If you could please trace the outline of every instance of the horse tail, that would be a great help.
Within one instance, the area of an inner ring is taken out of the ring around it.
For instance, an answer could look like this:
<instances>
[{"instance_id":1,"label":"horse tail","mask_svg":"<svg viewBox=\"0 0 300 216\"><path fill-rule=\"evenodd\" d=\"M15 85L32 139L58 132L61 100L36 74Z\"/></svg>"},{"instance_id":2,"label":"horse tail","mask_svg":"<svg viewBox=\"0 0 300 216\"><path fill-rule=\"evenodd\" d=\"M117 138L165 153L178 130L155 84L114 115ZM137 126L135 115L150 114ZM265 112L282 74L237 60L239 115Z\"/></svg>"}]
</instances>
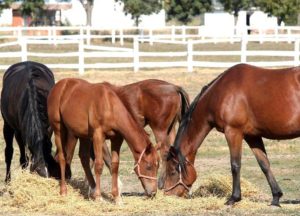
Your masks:
<instances>
[{"instance_id":1,"label":"horse tail","mask_svg":"<svg viewBox=\"0 0 300 216\"><path fill-rule=\"evenodd\" d=\"M176 85L176 90L179 95L180 95L181 101L181 105L180 112L173 118L172 122L169 127L167 133L169 134L170 132L177 120L180 122L181 122L181 120L189 108L190 106L190 101L188 93L181 87L177 86Z\"/></svg>"},{"instance_id":2,"label":"horse tail","mask_svg":"<svg viewBox=\"0 0 300 216\"><path fill-rule=\"evenodd\" d=\"M53 73L45 66L37 63L30 62L26 62L25 70L28 72L28 80L27 84L21 104L21 127L23 132L24 130L23 138L33 155L34 160L33 162L33 166L37 165L41 163L45 164L45 160L51 153L52 144L48 132L49 125L48 121L47 108L47 98L50 89L44 89L38 86L36 81L44 77L42 76L43 71L46 71L48 75ZM54 84L54 79L52 74L52 79L50 79L49 84L51 88Z\"/></svg>"}]
</instances>

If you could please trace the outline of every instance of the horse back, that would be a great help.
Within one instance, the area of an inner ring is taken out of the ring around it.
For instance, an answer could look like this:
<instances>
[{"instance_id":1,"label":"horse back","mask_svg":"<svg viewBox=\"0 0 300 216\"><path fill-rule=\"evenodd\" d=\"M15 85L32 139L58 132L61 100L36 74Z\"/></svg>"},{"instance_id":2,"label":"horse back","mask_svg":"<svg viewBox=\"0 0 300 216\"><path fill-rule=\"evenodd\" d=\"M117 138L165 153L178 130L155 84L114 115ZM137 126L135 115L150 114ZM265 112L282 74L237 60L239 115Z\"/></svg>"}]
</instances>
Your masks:
<instances>
[{"instance_id":1,"label":"horse back","mask_svg":"<svg viewBox=\"0 0 300 216\"><path fill-rule=\"evenodd\" d=\"M247 133L254 135L261 134L268 138L286 138L300 135L300 67L281 69L266 69L244 64L239 64L229 69L211 86L209 90L201 99L207 102L207 112L209 108L210 117L214 122L215 126L221 130L225 130L226 126L241 128Z\"/></svg>"},{"instance_id":2,"label":"horse back","mask_svg":"<svg viewBox=\"0 0 300 216\"><path fill-rule=\"evenodd\" d=\"M176 85L174 85L165 81L153 79L149 79L138 82L120 87L119 87L118 91L118 95L128 110L132 115L136 121L140 123L143 126L147 124L153 125L164 124L170 125L175 116L180 113L181 105L181 97ZM160 121L164 121L163 123Z\"/></svg>"},{"instance_id":3,"label":"horse back","mask_svg":"<svg viewBox=\"0 0 300 216\"><path fill-rule=\"evenodd\" d=\"M126 109L113 89L106 83L92 84L80 79L68 78L70 79L64 79L60 81L55 85L48 98L48 112L50 121L53 125L54 128L58 128L60 123L63 123L65 127L78 137L90 137L94 129L99 128L104 132L108 132L116 127L117 121L123 113L127 113Z\"/></svg>"},{"instance_id":4,"label":"horse back","mask_svg":"<svg viewBox=\"0 0 300 216\"><path fill-rule=\"evenodd\" d=\"M54 78L53 74L46 66L36 62L27 61L15 64L8 68L5 73L3 77L3 86L1 94L1 110L3 117L10 125L12 127L20 130L22 118L24 112L28 107L30 103L30 98L40 101L37 102L42 105L45 109L40 111L46 114L46 100L50 90L54 84Z\"/></svg>"}]
</instances>

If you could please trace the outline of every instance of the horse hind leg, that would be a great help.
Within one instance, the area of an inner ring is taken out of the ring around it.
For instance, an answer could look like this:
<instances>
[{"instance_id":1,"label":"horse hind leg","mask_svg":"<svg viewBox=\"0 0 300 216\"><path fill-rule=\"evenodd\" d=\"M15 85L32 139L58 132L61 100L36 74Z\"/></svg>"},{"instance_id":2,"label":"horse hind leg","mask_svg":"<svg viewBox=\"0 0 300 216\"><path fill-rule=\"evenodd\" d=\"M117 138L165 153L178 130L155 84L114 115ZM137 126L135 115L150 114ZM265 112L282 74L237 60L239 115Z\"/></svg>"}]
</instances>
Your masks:
<instances>
[{"instance_id":1,"label":"horse hind leg","mask_svg":"<svg viewBox=\"0 0 300 216\"><path fill-rule=\"evenodd\" d=\"M93 175L91 171L91 168L89 163L91 155L91 153L90 155L92 143L90 140L86 139L80 138L80 142L79 153L80 160L84 170L89 186L90 189L94 190L95 186L96 186L95 181Z\"/></svg>"},{"instance_id":2,"label":"horse hind leg","mask_svg":"<svg viewBox=\"0 0 300 216\"><path fill-rule=\"evenodd\" d=\"M25 144L21 136L21 133L20 132L16 132L15 135L15 137L17 141L20 151L20 164L22 168L23 169L27 168L29 161L29 159L26 153L25 148Z\"/></svg>"},{"instance_id":3,"label":"horse hind leg","mask_svg":"<svg viewBox=\"0 0 300 216\"><path fill-rule=\"evenodd\" d=\"M95 190L92 195L91 193L92 198L96 199L101 201L102 199L101 194L100 179L103 169L103 163L104 165L103 158L103 146L105 139L105 137L101 129L99 128L95 129L95 130L93 134L93 145L95 156L95 163L94 168L96 180L96 185Z\"/></svg>"},{"instance_id":4,"label":"horse hind leg","mask_svg":"<svg viewBox=\"0 0 300 216\"><path fill-rule=\"evenodd\" d=\"M242 149L242 145L243 135L239 129L231 128L231 127L225 129L225 135L227 142L229 146L230 154L231 170L233 179L232 194L228 201L224 204L228 205L232 205L241 200L241 196L240 177L241 161Z\"/></svg>"},{"instance_id":5,"label":"horse hind leg","mask_svg":"<svg viewBox=\"0 0 300 216\"><path fill-rule=\"evenodd\" d=\"M4 121L4 125L3 130L4 138L6 143L5 152L6 171L6 176L5 181L6 183L10 181L11 177L10 169L11 165L12 157L13 157L13 153L14 149L13 148L13 144L14 130L9 126L7 122Z\"/></svg>"},{"instance_id":6,"label":"horse hind leg","mask_svg":"<svg viewBox=\"0 0 300 216\"><path fill-rule=\"evenodd\" d=\"M270 163L268 158L267 155L263 141L261 137L251 137L247 136L249 137L245 137L245 139L254 154L261 169L265 175L268 182L270 186L272 193L273 199L271 203L271 205L278 206L280 206L279 201L283 194L272 172L270 167Z\"/></svg>"}]
</instances>

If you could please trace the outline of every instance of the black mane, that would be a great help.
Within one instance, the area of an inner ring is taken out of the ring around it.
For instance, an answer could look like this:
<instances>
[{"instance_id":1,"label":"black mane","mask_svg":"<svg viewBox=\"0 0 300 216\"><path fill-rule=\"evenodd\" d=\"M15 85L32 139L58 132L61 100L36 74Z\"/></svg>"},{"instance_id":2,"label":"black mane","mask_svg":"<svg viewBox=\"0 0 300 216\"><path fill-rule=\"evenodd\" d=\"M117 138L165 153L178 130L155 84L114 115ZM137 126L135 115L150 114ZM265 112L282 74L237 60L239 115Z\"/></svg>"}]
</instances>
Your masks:
<instances>
[{"instance_id":1,"label":"black mane","mask_svg":"<svg viewBox=\"0 0 300 216\"><path fill-rule=\"evenodd\" d=\"M191 104L188 110L183 117L178 129L174 143L173 148L174 153L168 156L171 157L177 156L178 157L179 165L184 172L186 171L186 167L185 166L186 162L186 158L185 157L180 150L180 144L181 138L192 119L192 115L200 99L210 86L215 83L215 81L219 79L223 73L221 73L214 79L206 85L202 87L201 91L200 92L195 98Z\"/></svg>"}]
</instances>

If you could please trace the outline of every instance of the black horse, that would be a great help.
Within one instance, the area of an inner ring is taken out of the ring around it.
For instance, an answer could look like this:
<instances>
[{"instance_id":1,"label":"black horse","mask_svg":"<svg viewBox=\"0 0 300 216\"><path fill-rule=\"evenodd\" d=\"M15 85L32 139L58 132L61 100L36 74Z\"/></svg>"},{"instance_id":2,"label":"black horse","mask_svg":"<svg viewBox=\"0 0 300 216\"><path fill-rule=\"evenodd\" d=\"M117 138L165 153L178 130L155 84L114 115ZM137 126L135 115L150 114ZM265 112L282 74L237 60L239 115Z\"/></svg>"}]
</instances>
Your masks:
<instances>
[{"instance_id":1,"label":"black horse","mask_svg":"<svg viewBox=\"0 0 300 216\"><path fill-rule=\"evenodd\" d=\"M59 168L51 154L52 143L51 142L51 130L48 122L47 107L47 99L49 92L55 83L52 71L44 65L36 62L27 61L12 65L8 68L3 77L3 88L1 94L1 111L4 121L3 133L6 144L5 152L6 172L5 182L10 181L10 169L13 152L13 137L15 137L20 149L20 163L23 168L27 168L29 160L25 150L27 145L31 155L31 162L30 171L35 172L44 177L52 176L57 177L57 173L59 173Z\"/></svg>"}]
</instances>

